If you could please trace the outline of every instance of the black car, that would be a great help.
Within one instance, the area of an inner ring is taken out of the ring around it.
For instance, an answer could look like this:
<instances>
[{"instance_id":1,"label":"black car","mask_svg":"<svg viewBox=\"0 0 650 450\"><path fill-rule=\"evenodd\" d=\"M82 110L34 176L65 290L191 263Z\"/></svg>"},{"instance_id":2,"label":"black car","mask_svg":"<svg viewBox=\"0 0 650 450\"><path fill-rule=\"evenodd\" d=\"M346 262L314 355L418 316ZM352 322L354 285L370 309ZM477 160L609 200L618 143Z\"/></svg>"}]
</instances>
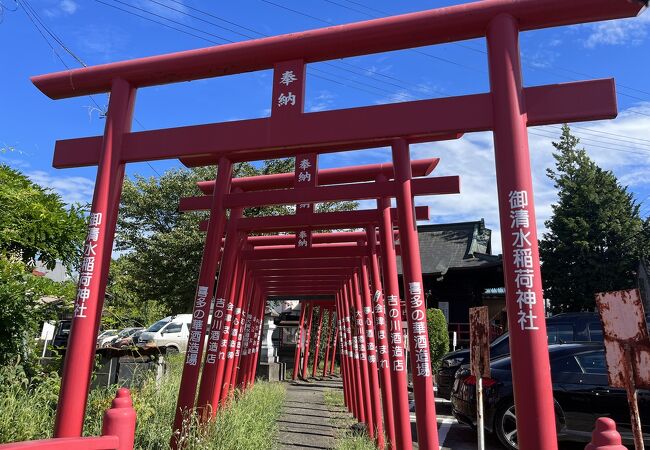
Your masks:
<instances>
[{"instance_id":1,"label":"black car","mask_svg":"<svg viewBox=\"0 0 650 450\"><path fill-rule=\"evenodd\" d=\"M52 343L52 347L57 348L63 348L67 347L67 342L69 337L71 325L72 320L60 320L57 325L55 331Z\"/></svg>"},{"instance_id":2,"label":"black car","mask_svg":"<svg viewBox=\"0 0 650 450\"><path fill-rule=\"evenodd\" d=\"M589 442L597 417L611 417L616 423L625 443L632 444L630 413L624 389L609 388L605 358L604 347L601 343L573 343L550 345L549 350L558 436L558 440L565 441ZM484 409L485 427L489 432L494 432L505 447L510 450L517 450L517 437L510 357L506 356L490 361L491 375L489 379L484 379ZM457 371L451 398L452 412L458 421L474 427L476 423L475 377L471 376L466 365ZM638 390L638 398L642 426L646 438L650 432L650 391Z\"/></svg>"},{"instance_id":3,"label":"black car","mask_svg":"<svg viewBox=\"0 0 650 450\"><path fill-rule=\"evenodd\" d=\"M549 344L572 342L603 341L603 335L599 317L597 313L583 312L585 313L565 313L556 315L546 319L548 339ZM464 364L469 363L470 354L469 349L462 349L445 355L441 362L441 366L436 375L437 396L442 398L449 399L457 370ZM504 334L493 341L490 346L490 358L496 358L509 354L509 334Z\"/></svg>"}]
</instances>

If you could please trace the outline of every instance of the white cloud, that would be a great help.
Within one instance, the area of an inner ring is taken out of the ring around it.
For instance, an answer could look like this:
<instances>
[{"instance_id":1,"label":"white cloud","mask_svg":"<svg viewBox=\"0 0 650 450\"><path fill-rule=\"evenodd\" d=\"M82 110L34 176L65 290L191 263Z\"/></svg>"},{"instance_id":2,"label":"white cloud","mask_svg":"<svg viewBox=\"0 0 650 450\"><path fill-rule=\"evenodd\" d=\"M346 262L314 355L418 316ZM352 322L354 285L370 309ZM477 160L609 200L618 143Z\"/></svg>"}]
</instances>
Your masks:
<instances>
[{"instance_id":1,"label":"white cloud","mask_svg":"<svg viewBox=\"0 0 650 450\"><path fill-rule=\"evenodd\" d=\"M593 48L599 45L639 45L644 41L648 34L648 29L650 26L650 13L645 13L638 17L615 20L588 25L590 32L589 36L584 40L584 46L588 48Z\"/></svg>"},{"instance_id":2,"label":"white cloud","mask_svg":"<svg viewBox=\"0 0 650 450\"><path fill-rule=\"evenodd\" d=\"M327 109L331 109L334 102L336 96L327 90L322 90L315 98L307 100L306 110L309 112L317 112L322 111Z\"/></svg>"},{"instance_id":3,"label":"white cloud","mask_svg":"<svg viewBox=\"0 0 650 450\"><path fill-rule=\"evenodd\" d=\"M57 17L73 15L77 11L79 7L78 3L73 0L61 0L51 7L44 9L43 12L46 16L53 18Z\"/></svg>"},{"instance_id":4,"label":"white cloud","mask_svg":"<svg viewBox=\"0 0 650 450\"><path fill-rule=\"evenodd\" d=\"M75 176L59 176L40 170L25 173L35 183L44 188L49 188L60 195L62 199L66 204L81 203L91 203L94 187L94 181L85 177Z\"/></svg>"},{"instance_id":5,"label":"white cloud","mask_svg":"<svg viewBox=\"0 0 650 450\"><path fill-rule=\"evenodd\" d=\"M190 18L186 15L189 11L188 8L184 5L184 1L166 0L139 0L135 2L136 6L140 7L156 15L175 20L187 20Z\"/></svg>"},{"instance_id":6,"label":"white cloud","mask_svg":"<svg viewBox=\"0 0 650 450\"><path fill-rule=\"evenodd\" d=\"M461 193L457 195L419 197L416 203L430 205L432 223L485 220L487 227L493 230L493 252L501 253L500 230L492 133L470 133L458 140L412 145L412 159L439 157L441 161L432 176L460 175L461 181ZM650 117L633 113L627 109L616 120L576 124L572 131L583 138L582 144L598 165L607 170L612 170L623 184L629 184L632 189L637 185L646 185L650 174ZM530 128L529 139L537 225L539 238L545 231L544 223L552 214L552 205L557 199L556 189L546 175L546 169L554 167L552 141L557 141L561 132L559 126ZM650 113L650 103L635 108L636 112ZM626 141L639 143L633 144Z\"/></svg>"},{"instance_id":7,"label":"white cloud","mask_svg":"<svg viewBox=\"0 0 650 450\"><path fill-rule=\"evenodd\" d=\"M99 25L89 24L76 31L75 36L77 43L77 47L92 60L112 61L121 55L128 47L128 34L122 29L115 26L104 24Z\"/></svg>"}]
</instances>

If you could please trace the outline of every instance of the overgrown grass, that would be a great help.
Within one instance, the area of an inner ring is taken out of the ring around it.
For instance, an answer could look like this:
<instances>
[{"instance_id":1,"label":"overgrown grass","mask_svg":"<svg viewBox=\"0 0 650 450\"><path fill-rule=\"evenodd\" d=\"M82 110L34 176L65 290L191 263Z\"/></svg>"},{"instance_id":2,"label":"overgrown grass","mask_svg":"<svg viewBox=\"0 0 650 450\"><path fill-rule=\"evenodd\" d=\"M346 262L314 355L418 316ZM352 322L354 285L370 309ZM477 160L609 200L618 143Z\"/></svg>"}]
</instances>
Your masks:
<instances>
[{"instance_id":1,"label":"overgrown grass","mask_svg":"<svg viewBox=\"0 0 650 450\"><path fill-rule=\"evenodd\" d=\"M376 450L375 444L365 431L357 431L351 428L357 421L345 410L344 399L344 395L342 390L329 390L324 391L324 401L327 406L333 407L338 414L334 415L331 420L338 430L342 430L337 433L335 450Z\"/></svg>"},{"instance_id":2,"label":"overgrown grass","mask_svg":"<svg viewBox=\"0 0 650 450\"><path fill-rule=\"evenodd\" d=\"M187 449L208 450L271 449L276 446L277 422L285 396L285 386L279 383L257 382L253 388L245 392L237 392L227 407L221 409L215 418L199 430L194 426L187 436ZM51 437L59 386L59 377L51 376L32 384L19 375L10 376L13 371L0 367L0 442L8 442L46 438ZM167 449L171 438L171 429L179 386L181 359L172 362L170 371L161 382L157 383L153 375L146 378L141 387L131 391L137 415L135 448L146 450ZM103 412L109 407L115 393L114 389L94 389L90 394L84 430L84 435L100 435ZM187 421L196 423L194 416Z\"/></svg>"}]
</instances>

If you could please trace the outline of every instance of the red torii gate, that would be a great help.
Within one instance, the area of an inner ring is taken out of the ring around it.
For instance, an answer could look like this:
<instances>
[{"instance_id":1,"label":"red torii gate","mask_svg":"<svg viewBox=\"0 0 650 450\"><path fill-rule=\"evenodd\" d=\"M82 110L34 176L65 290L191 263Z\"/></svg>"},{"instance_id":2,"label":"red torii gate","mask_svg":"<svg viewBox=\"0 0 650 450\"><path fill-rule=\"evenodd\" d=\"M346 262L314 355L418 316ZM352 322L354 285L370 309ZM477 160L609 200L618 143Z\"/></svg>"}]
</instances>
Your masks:
<instances>
[{"instance_id":1,"label":"red torii gate","mask_svg":"<svg viewBox=\"0 0 650 450\"><path fill-rule=\"evenodd\" d=\"M351 249L359 250L358 245L366 239L373 240L374 228L381 219L382 214L377 211L366 211L316 214L312 213L292 216L282 216L251 218L246 227L247 231L277 231L294 228L298 225L308 223L316 229L325 227L336 228L374 225L364 233L328 233L314 235L317 240L330 242L356 240L355 244L330 244L322 249L318 243L310 247L314 250L306 254L304 249L296 249L291 245L272 245L283 243L295 236L248 237L248 243L255 242L259 245L266 245L255 250L240 253L244 258L267 259L279 259L295 257L307 257L314 261L323 261L315 258L331 258L343 253L347 256L351 256ZM404 365L388 365L388 358L384 356L381 373L383 403L379 398L379 389L376 380L376 366L372 366L369 370L363 370L364 376L370 380L373 387L371 396L366 392L367 401L372 399L374 414L358 416L363 420L367 421L372 435L377 435L381 445L382 428L381 413L377 408L383 405L388 437L393 448L410 448L411 444L406 383L403 371ZM355 180L353 174L386 178L395 176L392 165L384 165L359 166L336 170L348 172L348 176L335 180L340 182L361 181ZM277 289L286 294L290 292L302 293L306 290L312 289L314 285L294 280L288 283L284 279L279 283L270 278L261 288L268 293L277 293ZM429 190L418 193L423 194L441 194L458 192L458 177L445 177L438 179L433 179L428 181L444 181L432 184L440 186L439 190ZM264 182L265 178L286 179L288 174L269 176L239 179L239 186L262 187L275 187L270 179ZM434 168L438 161L434 159L415 162L411 167L417 170L422 169L421 175L428 174ZM341 274L337 274L335 280L324 278L331 283L321 282L317 287L323 292L340 289ZM179 403L181 398L193 398L192 384L197 380L191 378L181 384L184 391L179 396ZM188 210L200 208L199 198L181 199L181 210ZM398 407L393 415L393 395L390 386L391 381L402 391L396 395ZM307 374L307 365L309 346L309 330L303 358L303 375ZM370 302L366 269L364 265L362 272L365 278L361 286L367 286L363 290L365 299ZM274 202L281 203L283 200L277 196L278 191L265 191L263 196L275 198ZM179 412L185 408L191 408L192 404L179 404L177 422L183 420ZM294 379L297 374L299 350L297 348L294 369ZM417 208L416 212L427 213L423 218L428 220L428 208ZM395 430L394 417L400 417L397 436ZM380 338L387 354L385 330L384 336ZM236 218L236 226L241 229L242 219ZM211 405L213 412L218 406L218 402L213 401ZM305 309L301 314L301 330L304 322ZM400 368L390 375L389 367ZM372 313L367 311L368 319L372 324ZM397 346L396 354L403 354L401 347ZM311 312L307 330L311 329ZM369 351L375 347L374 342L368 346ZM318 279L313 274L307 277L313 280ZM366 252L357 252L357 256L363 256ZM379 276L375 266L375 279ZM369 386L366 381L359 386ZM385 194L380 190L377 196ZM376 295L375 302L381 299ZM335 216L336 220L332 221L331 216ZM396 315L401 318L401 312ZM358 267L358 262L353 265ZM402 423L406 420L406 426Z\"/></svg>"},{"instance_id":2,"label":"red torii gate","mask_svg":"<svg viewBox=\"0 0 650 450\"><path fill-rule=\"evenodd\" d=\"M229 192L231 162L301 154L307 151L323 152L392 144L394 164L406 162L408 143L454 136L464 132L494 130L501 228L513 233L502 233L513 365L513 374L520 447L528 449L555 449L556 444L537 244L526 126L615 117L617 113L612 79L524 89L521 77L518 37L519 31L635 16L642 6L625 0L518 0L486 0L445 8L305 32L33 77L35 85L53 99L111 91L111 97L104 136L57 142L54 167L99 166L69 348L65 364L55 431L56 436L80 436L92 363L93 346L102 305L125 163L177 157L189 165L219 162L217 192ZM305 63L474 38L487 36L491 93L307 114L302 112ZM274 106L271 118L131 133L130 129L136 88L257 70L274 68ZM410 212L400 216L401 246L406 255L418 250ZM218 214L226 207L237 208L256 197L245 192L230 194L229 202L214 201L210 209ZM417 265L404 273L410 297L407 306L418 298L422 283ZM410 174L400 171L398 204L412 206ZM421 449L437 448L437 438L418 424ZM286 71L300 76L295 91L283 90L279 80ZM207 240L221 239L224 221L210 221ZM418 392L433 400L432 393Z\"/></svg>"}]
</instances>

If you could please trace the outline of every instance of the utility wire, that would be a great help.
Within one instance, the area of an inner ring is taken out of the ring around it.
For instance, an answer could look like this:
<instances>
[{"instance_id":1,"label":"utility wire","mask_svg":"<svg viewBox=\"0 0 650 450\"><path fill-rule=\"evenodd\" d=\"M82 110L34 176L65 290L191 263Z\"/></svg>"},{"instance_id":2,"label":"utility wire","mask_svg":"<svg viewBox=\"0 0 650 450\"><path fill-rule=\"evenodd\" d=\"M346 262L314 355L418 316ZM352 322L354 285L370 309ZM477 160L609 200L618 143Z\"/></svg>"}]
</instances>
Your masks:
<instances>
[{"instance_id":1,"label":"utility wire","mask_svg":"<svg viewBox=\"0 0 650 450\"><path fill-rule=\"evenodd\" d=\"M308 70L318 72L312 76L340 85L367 93L375 96L379 95L391 101L395 101L395 96L402 94L393 92L383 88L347 78L344 80L360 85L361 87L348 84L338 79L339 75L312 66ZM596 143L589 146L610 150L618 150L630 153L643 155L644 148L639 149L638 147L646 145L639 142L634 142L628 139L638 139L620 135L619 136L627 139L617 139L606 137L601 137L610 141L601 141L590 137L586 137L578 135L582 140ZM193 8L194 11L222 20L219 16L214 15L198 8ZM619 141L628 145L623 148L614 148L606 145L616 145L611 140ZM336 69L346 71L357 75L355 71L336 66L330 63L324 63ZM116 8L139 17L146 18L127 10L117 7ZM249 28L245 29L261 36L268 36ZM532 134L544 137L557 137L553 134L552 136L532 132ZM348 65L356 70L370 70L360 68L354 65L350 64ZM184 30L174 28L175 30L198 37L192 33L189 33ZM168 8L185 15L185 12L176 8ZM157 24L167 25L156 20L145 18ZM232 21L228 21L229 24L239 27L244 27ZM218 44L219 43L203 37L199 37L202 39L212 43ZM261 0L264 2L276 6L277 4L269 0ZM403 86L393 83L382 81L397 87L403 88ZM149 0L155 3L167 7L167 6L155 0ZM206 21L215 26L222 27L214 22ZM181 25L184 25L180 23L167 18L165 19ZM289 8L290 11L295 11L299 14L305 14L298 11ZM409 97L416 97L406 90ZM387 93L391 97L386 97L383 93ZM550 125L550 127L561 128L557 126ZM587 134L594 135L587 130ZM307 16L311 18L315 18L315 16ZM324 21L321 18L316 20ZM125 3L118 0L119 3ZM196 17L191 14L190 17ZM196 29L202 32L204 30ZM381 94L375 91L381 91ZM277 5L285 9L287 8ZM245 37L253 37L246 35ZM99 0L100 3L105 3ZM232 31L231 29L223 28Z\"/></svg>"},{"instance_id":2,"label":"utility wire","mask_svg":"<svg viewBox=\"0 0 650 450\"><path fill-rule=\"evenodd\" d=\"M28 0L15 0L16 4L21 8L34 27L59 60L68 71L72 68L68 65L47 36L49 36L64 50L83 67L87 67L87 64L66 45L61 38L57 35L45 24L36 11L31 5ZM86 96L92 101L101 113L106 114L105 108L102 108L92 95ZM146 163L151 169L155 173L160 177L160 173L147 161ZM144 127L134 116L134 120L144 129Z\"/></svg>"}]
</instances>

